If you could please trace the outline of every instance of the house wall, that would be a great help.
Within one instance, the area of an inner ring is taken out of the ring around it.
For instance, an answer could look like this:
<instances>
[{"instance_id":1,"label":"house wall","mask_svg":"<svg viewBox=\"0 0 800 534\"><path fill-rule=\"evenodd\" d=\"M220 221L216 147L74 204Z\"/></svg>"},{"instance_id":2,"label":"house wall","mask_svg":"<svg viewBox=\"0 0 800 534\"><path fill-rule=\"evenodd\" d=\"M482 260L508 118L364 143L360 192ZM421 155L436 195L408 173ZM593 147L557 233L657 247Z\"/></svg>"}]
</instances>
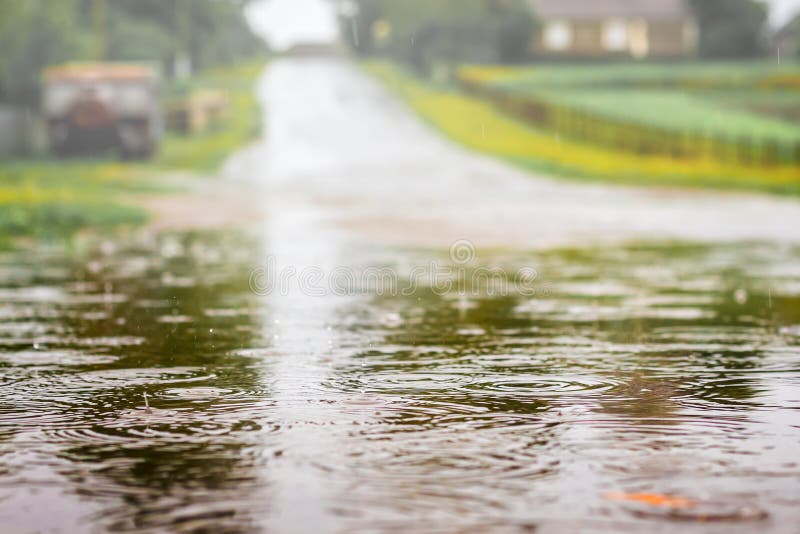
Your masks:
<instances>
[{"instance_id":1,"label":"house wall","mask_svg":"<svg viewBox=\"0 0 800 534\"><path fill-rule=\"evenodd\" d=\"M672 57L685 56L695 52L696 30L692 20L661 21L627 20L629 37L635 32L642 36L646 36L646 44L643 51L629 45L625 50L608 50L604 43L604 29L611 19L605 20L543 20L542 31L538 32L532 44L532 51L537 55L546 57L621 58L634 56L641 57ZM549 23L555 22L568 25L571 30L571 44L563 50L554 50L547 46L545 34Z\"/></svg>"},{"instance_id":2,"label":"house wall","mask_svg":"<svg viewBox=\"0 0 800 534\"><path fill-rule=\"evenodd\" d=\"M536 55L555 57L581 56L585 57L609 55L602 47L602 23L598 21L579 21L561 19L550 21L544 20L541 29L534 39L533 50ZM546 35L547 27L549 23L567 24L571 30L571 44L563 50L553 50L546 45Z\"/></svg>"},{"instance_id":3,"label":"house wall","mask_svg":"<svg viewBox=\"0 0 800 534\"><path fill-rule=\"evenodd\" d=\"M689 21L662 21L648 24L648 28L650 51L650 56L661 57L672 57L685 55L694 51L695 45L694 41L696 40L692 34L696 30L686 27L694 25Z\"/></svg>"}]
</instances>

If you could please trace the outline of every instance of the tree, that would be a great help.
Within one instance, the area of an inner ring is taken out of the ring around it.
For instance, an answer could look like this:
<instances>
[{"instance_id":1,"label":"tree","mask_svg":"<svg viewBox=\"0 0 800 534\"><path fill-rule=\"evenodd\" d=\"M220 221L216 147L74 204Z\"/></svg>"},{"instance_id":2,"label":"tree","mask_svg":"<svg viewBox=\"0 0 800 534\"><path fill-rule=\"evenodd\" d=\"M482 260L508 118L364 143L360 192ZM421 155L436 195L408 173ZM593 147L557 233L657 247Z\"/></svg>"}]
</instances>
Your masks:
<instances>
[{"instance_id":1,"label":"tree","mask_svg":"<svg viewBox=\"0 0 800 534\"><path fill-rule=\"evenodd\" d=\"M763 54L765 50L764 31L767 18L767 8L763 3L752 0L692 0L691 5L698 20L700 32L699 53L701 57L712 58L736 58L753 57Z\"/></svg>"},{"instance_id":2,"label":"tree","mask_svg":"<svg viewBox=\"0 0 800 534\"><path fill-rule=\"evenodd\" d=\"M512 62L524 60L528 57L534 34L538 27L538 23L526 2L506 2L501 9L495 9L496 28L495 32L499 59L504 62Z\"/></svg>"},{"instance_id":3,"label":"tree","mask_svg":"<svg viewBox=\"0 0 800 534\"><path fill-rule=\"evenodd\" d=\"M343 41L356 55L367 56L375 52L375 47L373 31L373 26L381 17L382 11L377 0L361 0L349 2L340 3L341 8L339 15L340 30Z\"/></svg>"},{"instance_id":4,"label":"tree","mask_svg":"<svg viewBox=\"0 0 800 534\"><path fill-rule=\"evenodd\" d=\"M178 55L188 55L196 68L204 68L252 56L265 44L252 34L244 16L244 0L0 0L0 99L34 104L37 100L42 69L49 65L67 61L96 60L130 60L159 62L169 67Z\"/></svg>"},{"instance_id":5,"label":"tree","mask_svg":"<svg viewBox=\"0 0 800 534\"><path fill-rule=\"evenodd\" d=\"M196 68L203 68L234 60L240 57L252 55L265 44L253 35L244 17L245 0L108 0L112 17L117 21L111 23L111 59L128 59L131 44L139 56L144 52L151 54L149 59L156 59L170 66L178 56L188 56ZM161 36L152 39L157 31ZM137 57L134 59L147 59L147 57Z\"/></svg>"},{"instance_id":6,"label":"tree","mask_svg":"<svg viewBox=\"0 0 800 534\"><path fill-rule=\"evenodd\" d=\"M77 15L80 0L62 0L55 2L48 0L0 0L0 85L0 97L13 101L31 104L37 100L39 82L42 69L48 65L77 57L84 57L89 51L92 43L81 29Z\"/></svg>"},{"instance_id":7,"label":"tree","mask_svg":"<svg viewBox=\"0 0 800 534\"><path fill-rule=\"evenodd\" d=\"M391 40L382 52L423 72L436 62L480 61L515 61L526 57L535 27L534 18L525 0L356 0L347 3L342 18L342 35L356 53L369 54L376 52L372 34L373 25L380 20L386 21L391 29Z\"/></svg>"}]
</instances>

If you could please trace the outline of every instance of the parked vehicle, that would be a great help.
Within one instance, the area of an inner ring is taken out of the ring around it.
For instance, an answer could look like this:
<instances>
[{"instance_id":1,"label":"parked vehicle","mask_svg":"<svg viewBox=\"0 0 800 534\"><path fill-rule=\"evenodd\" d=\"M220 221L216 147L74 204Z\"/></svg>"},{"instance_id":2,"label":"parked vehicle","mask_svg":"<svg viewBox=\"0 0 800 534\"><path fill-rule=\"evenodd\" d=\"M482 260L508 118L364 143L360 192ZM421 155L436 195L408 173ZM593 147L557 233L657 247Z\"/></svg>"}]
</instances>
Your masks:
<instances>
[{"instance_id":1,"label":"parked vehicle","mask_svg":"<svg viewBox=\"0 0 800 534\"><path fill-rule=\"evenodd\" d=\"M47 126L50 149L57 154L94 154L115 148L124 158L148 158L155 152L163 130L163 122L159 94L160 79L156 70L148 65L105 63L85 63L54 66L44 71L43 111Z\"/></svg>"}]
</instances>

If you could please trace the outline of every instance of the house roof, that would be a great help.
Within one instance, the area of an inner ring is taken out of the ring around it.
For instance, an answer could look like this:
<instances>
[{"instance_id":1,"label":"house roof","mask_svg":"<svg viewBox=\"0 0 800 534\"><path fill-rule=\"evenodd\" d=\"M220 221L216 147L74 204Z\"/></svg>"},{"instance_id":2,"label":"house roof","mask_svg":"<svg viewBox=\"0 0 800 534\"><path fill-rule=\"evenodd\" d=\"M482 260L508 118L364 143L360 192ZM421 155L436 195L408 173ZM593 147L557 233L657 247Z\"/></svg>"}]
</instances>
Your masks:
<instances>
[{"instance_id":1,"label":"house roof","mask_svg":"<svg viewBox=\"0 0 800 534\"><path fill-rule=\"evenodd\" d=\"M154 80L158 78L157 72L150 66L141 64L125 63L68 63L49 67L44 70L44 77L47 81L64 80L69 80L89 82L102 80L133 81Z\"/></svg>"},{"instance_id":2,"label":"house roof","mask_svg":"<svg viewBox=\"0 0 800 534\"><path fill-rule=\"evenodd\" d=\"M691 12L684 0L528 0L537 14L544 19L559 18L593 20L614 17L633 17L651 20L666 20L683 19L691 16Z\"/></svg>"}]
</instances>

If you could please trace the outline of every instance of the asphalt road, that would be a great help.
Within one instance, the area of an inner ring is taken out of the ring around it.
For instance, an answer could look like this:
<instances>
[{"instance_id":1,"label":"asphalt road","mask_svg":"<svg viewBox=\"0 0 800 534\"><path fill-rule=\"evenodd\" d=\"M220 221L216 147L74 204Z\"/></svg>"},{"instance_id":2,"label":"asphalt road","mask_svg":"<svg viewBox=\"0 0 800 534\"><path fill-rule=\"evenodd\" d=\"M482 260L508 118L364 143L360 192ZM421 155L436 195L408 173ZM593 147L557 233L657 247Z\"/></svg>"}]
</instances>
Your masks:
<instances>
[{"instance_id":1,"label":"asphalt road","mask_svg":"<svg viewBox=\"0 0 800 534\"><path fill-rule=\"evenodd\" d=\"M597 185L532 175L495 160L465 151L419 120L387 90L344 59L284 59L271 64L259 90L266 112L266 139L232 161L229 171L236 177L268 186L272 213L293 210L312 212L326 225L345 229L351 237L363 238L380 245L444 247L458 239L469 239L479 246L498 246L518 248L660 240L683 240L719 242L762 240L800 242L800 204L790 199L743 193Z\"/></svg>"},{"instance_id":2,"label":"asphalt road","mask_svg":"<svg viewBox=\"0 0 800 534\"><path fill-rule=\"evenodd\" d=\"M264 256L274 258L276 272L301 272L309 267L329 272L342 266L391 265L407 270L427 252L443 255L456 240L471 240L480 259L500 251L522 254L532 249L684 241L746 244L755 241L790 244L800 241L800 205L794 200L763 195L692 190L672 190L587 184L528 174L498 161L465 151L423 123L384 88L343 59L285 59L271 64L258 90L265 108L265 138L232 160L226 171L234 179L262 185L266 208ZM285 290L275 291L264 300L269 331L274 333L273 351L283 356L268 363L267 382L280 431L274 448L290 453L272 462L263 475L271 506L264 525L280 525L288 531L315 531L327 526L348 524L350 511L355 524L370 524L367 518L403 522L403 502L424 502L433 481L420 475L427 470L413 463L414 455L449 447L422 441L369 441L369 431L351 432L346 429L380 427L378 412L387 406L387 398L343 386L333 370L355 366L358 353L389 343L390 335L373 339L369 329L351 330L352 299L318 296L289 283ZM606 479L582 468L585 459L573 459L582 479L577 481L569 472L548 482L548 488L563 501L554 508L557 517L568 518L567 508L594 506ZM486 517L481 510L459 509L469 501L428 499L433 510L448 517ZM404 309L400 316L377 309L366 323L384 325L416 311ZM397 478L383 473L384 462L399 462L407 456L412 465ZM483 450L492 442L468 443L485 435L453 433L453 442ZM525 511L526 501L500 491L509 508ZM604 434L602 429L588 426L576 443ZM459 490L483 492L480 476ZM371 311L369 299L360 305ZM585 509L575 517L590 517Z\"/></svg>"}]
</instances>

